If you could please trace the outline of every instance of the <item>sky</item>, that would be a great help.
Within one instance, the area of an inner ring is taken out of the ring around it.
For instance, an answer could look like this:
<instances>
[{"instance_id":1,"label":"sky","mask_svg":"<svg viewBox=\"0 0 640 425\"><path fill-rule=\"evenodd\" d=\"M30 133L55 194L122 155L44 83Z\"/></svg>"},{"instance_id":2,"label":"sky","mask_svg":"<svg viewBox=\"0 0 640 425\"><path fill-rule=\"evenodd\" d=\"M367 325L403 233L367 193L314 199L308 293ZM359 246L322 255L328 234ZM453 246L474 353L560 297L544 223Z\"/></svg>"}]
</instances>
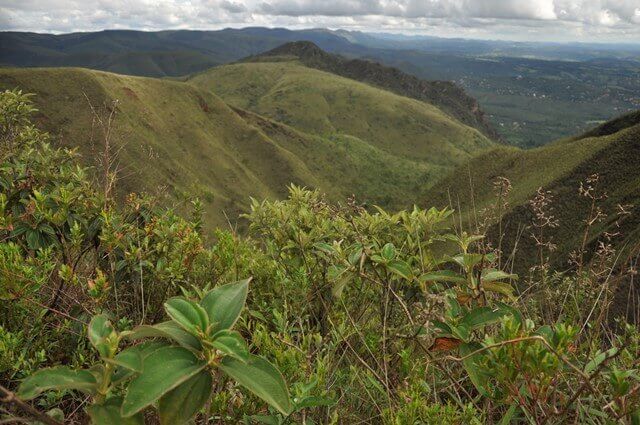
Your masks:
<instances>
[{"instance_id":1,"label":"sky","mask_svg":"<svg viewBox=\"0 0 640 425\"><path fill-rule=\"evenodd\" d=\"M640 0L0 0L0 30L26 31L60 33L109 29L161 30L166 29L220 29L226 27L265 26L269 27L306 28L324 28L452 37L530 41L627 42L640 44Z\"/></svg>"}]
</instances>

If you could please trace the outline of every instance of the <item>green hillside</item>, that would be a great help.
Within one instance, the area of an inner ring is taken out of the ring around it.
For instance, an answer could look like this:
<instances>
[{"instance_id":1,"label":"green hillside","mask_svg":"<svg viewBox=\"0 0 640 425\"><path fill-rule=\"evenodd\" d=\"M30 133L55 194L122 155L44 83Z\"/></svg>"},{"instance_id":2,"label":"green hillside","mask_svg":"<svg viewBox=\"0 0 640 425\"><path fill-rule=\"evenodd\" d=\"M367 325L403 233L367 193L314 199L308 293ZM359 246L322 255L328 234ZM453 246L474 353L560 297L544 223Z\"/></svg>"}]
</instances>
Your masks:
<instances>
[{"instance_id":1,"label":"green hillside","mask_svg":"<svg viewBox=\"0 0 640 425\"><path fill-rule=\"evenodd\" d=\"M298 60L308 67L317 69L375 86L399 95L419 100L433 105L462 122L479 130L488 137L495 140L500 138L495 130L489 123L477 101L466 93L461 87L450 81L428 81L406 73L397 68L382 65L376 61L360 59L349 59L339 55L327 53L312 42L306 41L297 41L284 44L260 55L246 59L247 62L289 60Z\"/></svg>"},{"instance_id":2,"label":"green hillside","mask_svg":"<svg viewBox=\"0 0 640 425\"><path fill-rule=\"evenodd\" d=\"M534 197L537 189L541 187L551 192L553 199L551 205L553 215L560 226L546 230L558 247L558 254L553 259L555 266L564 267L570 251L580 244L591 207L591 199L579 194L580 184L596 173L599 177L594 193L600 196L606 194L606 198L600 199L597 203L607 217L595 223L587 238L588 245L595 245L604 232L619 234L612 239L614 246L624 246L639 237L640 221L640 172L637 167L640 160L640 112L635 112L606 123L580 136L557 141L544 147L529 150L501 147L485 152L454 171L435 187L427 191L425 196L431 204L438 205L452 201L463 213L464 218L471 224L480 216L482 211L496 204L496 196L490 183L498 177L506 177L511 181L512 190L508 198L509 206L503 217L504 232L512 236L517 234L517 227L533 222L534 215L528 201ZM528 266L536 247L528 229L517 242L521 266ZM505 249L512 250L514 241L512 237L506 244ZM619 205L631 214L620 215Z\"/></svg>"},{"instance_id":3,"label":"green hillside","mask_svg":"<svg viewBox=\"0 0 640 425\"><path fill-rule=\"evenodd\" d=\"M432 167L434 173L462 163L480 150L490 147L493 143L478 131L461 123L430 104L398 95L357 81L307 67L296 61L285 61L240 63L218 67L197 75L187 81L203 90L211 90L230 104L287 124L302 131L324 137L355 137L389 154L405 159L422 161Z\"/></svg>"},{"instance_id":4,"label":"green hillside","mask_svg":"<svg viewBox=\"0 0 640 425\"><path fill-rule=\"evenodd\" d=\"M235 102L230 106L204 86L218 70L198 76L195 84L70 68L0 69L0 89L18 88L34 94L39 113L36 118L40 126L51 133L57 143L78 148L86 163L97 166L102 146L101 130L90 104L104 118L117 99L112 139L116 150L121 149L119 160L121 171L118 187L121 195L140 190L168 195L170 203L185 202L196 196L204 201L208 219L216 224L225 224L226 218L246 209L250 198L281 198L291 183L320 189L333 199L343 199L353 194L363 201L397 209L415 203L422 187L432 184L454 166L492 143L476 131L455 121L432 106L325 73L290 64L291 91L284 96L270 98L264 109L257 110L247 103ZM242 78L253 78L256 84L263 86L273 83L277 70L271 75L246 74ZM349 109L358 111L359 117L347 114ZM323 103L323 108L315 108L314 102ZM290 107L309 104L307 109Z\"/></svg>"},{"instance_id":5,"label":"green hillside","mask_svg":"<svg viewBox=\"0 0 640 425\"><path fill-rule=\"evenodd\" d=\"M222 211L236 212L247 204L249 196L272 197L284 194L288 184L293 183L323 187L300 159L270 139L258 129L245 121L216 96L182 83L148 78L132 77L79 69L60 68L29 70L4 69L0 73L0 89L17 87L36 94L35 101L40 111L37 118L42 127L50 132L64 145L77 147L89 163L94 164L101 147L100 130L94 121L89 102L98 110L118 99L113 139L118 148L123 147L119 157L122 170L121 193L142 190L169 194L179 200L195 194L203 199L210 217L218 223L223 223Z\"/></svg>"}]
</instances>

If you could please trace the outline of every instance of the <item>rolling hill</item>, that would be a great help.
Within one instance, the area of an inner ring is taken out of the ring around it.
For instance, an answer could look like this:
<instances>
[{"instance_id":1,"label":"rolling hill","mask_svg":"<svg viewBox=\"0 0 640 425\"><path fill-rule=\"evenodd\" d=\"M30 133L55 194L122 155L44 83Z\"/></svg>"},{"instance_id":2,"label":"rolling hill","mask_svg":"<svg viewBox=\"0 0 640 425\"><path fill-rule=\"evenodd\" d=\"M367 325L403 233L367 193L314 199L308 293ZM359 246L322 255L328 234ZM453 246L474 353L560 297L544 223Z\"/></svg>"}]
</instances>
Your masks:
<instances>
[{"instance_id":1,"label":"rolling hill","mask_svg":"<svg viewBox=\"0 0 640 425\"><path fill-rule=\"evenodd\" d=\"M217 67L189 78L187 82L204 90L210 90L232 105L286 124L303 132L327 138L342 137L357 139L386 153L410 161L420 161L430 166L435 176L442 175L449 168L465 161L478 151L490 147L494 144L477 130L463 124L431 104L399 95L358 81L306 66L295 58L277 58L271 63L262 58L255 62L246 61L239 63Z\"/></svg>"},{"instance_id":2,"label":"rolling hill","mask_svg":"<svg viewBox=\"0 0 640 425\"><path fill-rule=\"evenodd\" d=\"M378 87L390 91L399 95L419 100L434 105L464 123L478 129L489 138L500 139L497 133L488 122L477 101L465 93L463 89L449 81L427 81L408 74L396 68L385 66L372 60L356 59L349 59L338 55L325 52L312 42L308 41L297 41L284 44L267 52L245 59L244 62L271 61L297 59L306 66L328 72Z\"/></svg>"},{"instance_id":3,"label":"rolling hill","mask_svg":"<svg viewBox=\"0 0 640 425\"><path fill-rule=\"evenodd\" d=\"M637 45L530 43L400 36L391 34L322 29L289 30L282 28L249 27L238 29L227 28L215 31L176 30L155 32L119 30L54 35L18 32L0 32L0 66L25 67L73 66L131 75L158 77L180 77L263 53L289 42L304 41L313 42L325 51L363 60L350 61L304 60L306 65L378 86L404 96L417 98L433 104L459 120L478 129L494 140L496 132L509 144L524 147L540 146L557 139L581 132L594 125L640 107L640 91L638 83L640 51ZM372 66L371 61L378 62L394 69ZM445 80L449 82L426 83L422 80ZM482 111L475 107L482 104ZM473 97L469 98L461 89Z\"/></svg>"},{"instance_id":4,"label":"rolling hill","mask_svg":"<svg viewBox=\"0 0 640 425\"><path fill-rule=\"evenodd\" d=\"M155 193L167 193L179 200L195 195L207 201L209 214L218 224L222 222L221 210L236 212L247 202L247 196L270 197L282 195L291 182L316 186L321 186L302 161L270 139L258 129L248 123L217 97L182 83L71 68L45 69L9 69L0 71L0 89L18 88L37 95L34 99L39 110L37 122L63 145L78 148L88 164L94 165L101 147L101 130L97 125L89 104L104 114L117 98L117 115L113 130L113 144L121 150L119 160L122 169L120 187L121 193L144 190Z\"/></svg>"},{"instance_id":5,"label":"rolling hill","mask_svg":"<svg viewBox=\"0 0 640 425\"><path fill-rule=\"evenodd\" d=\"M543 147L529 150L506 147L497 147L481 154L455 170L435 187L426 191L425 196L431 204L440 205L451 199L453 204L461 210L470 227L482 211L495 205L497 199L491 184L496 177L508 177L513 188L508 198L509 206L502 217L504 234L515 235L524 230L521 226L533 223L534 215L528 201L534 197L537 189L541 187L552 194L551 213L558 221L558 227L545 229L558 248L552 259L552 266L561 269L566 268L569 253L581 245L587 218L592 208L591 199L580 194L580 185L593 175L598 175L597 184L592 183L596 196L607 195L597 203L607 217L596 222L587 238L587 252L594 252L597 244L605 232L614 235L612 245L619 248L628 247L640 239L640 172L637 166L640 160L640 110L605 123L579 136L560 140ZM504 241L503 250L510 253L517 242L517 268L522 272L534 263L536 247L528 228L516 242L514 237ZM499 231L495 225L491 232L496 240Z\"/></svg>"},{"instance_id":6,"label":"rolling hill","mask_svg":"<svg viewBox=\"0 0 640 425\"><path fill-rule=\"evenodd\" d=\"M77 147L88 165L96 165L101 147L101 135L94 110L103 115L115 108L116 114L113 135L121 167L120 194L141 190L168 195L172 202L181 202L197 196L204 200L207 218L216 224L225 224L225 214L232 217L246 209L250 198L281 198L291 183L322 189L331 199L342 199L353 194L363 201L393 208L408 206L417 201L416 194L480 150L493 146L492 142L477 130L467 126L430 104L294 62L246 63L216 68L184 81L138 77L74 68L0 69L0 89L18 88L35 94L39 125L54 135L56 142L66 146ZM248 84L247 89L235 84Z\"/></svg>"}]
</instances>

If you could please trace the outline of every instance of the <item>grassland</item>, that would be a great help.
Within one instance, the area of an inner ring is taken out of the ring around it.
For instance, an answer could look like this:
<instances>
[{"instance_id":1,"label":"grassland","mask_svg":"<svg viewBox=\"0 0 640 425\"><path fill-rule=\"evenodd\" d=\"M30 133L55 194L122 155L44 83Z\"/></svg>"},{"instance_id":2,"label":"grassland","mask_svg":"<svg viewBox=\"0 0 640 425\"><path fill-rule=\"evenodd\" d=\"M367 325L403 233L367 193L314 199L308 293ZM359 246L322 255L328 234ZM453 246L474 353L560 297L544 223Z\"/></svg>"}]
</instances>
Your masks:
<instances>
[{"instance_id":1,"label":"grassland","mask_svg":"<svg viewBox=\"0 0 640 425\"><path fill-rule=\"evenodd\" d=\"M113 142L120 151L121 176L120 189L122 193L141 190L171 195L174 200L184 200L196 195L205 201L209 217L221 224L224 218L222 212L232 213L242 209L248 200L248 196L272 197L284 194L287 185L293 183L322 186L301 160L272 141L256 128L250 125L216 96L182 83L146 78L124 76L96 71L59 68L61 69L3 70L0 74L0 87L4 89L17 87L36 94L35 101L40 111L37 118L42 127L51 132L57 141L67 146L78 147L88 164L95 164L102 147L101 132L89 105L89 101L102 116L116 99L117 115L113 131Z\"/></svg>"},{"instance_id":2,"label":"grassland","mask_svg":"<svg viewBox=\"0 0 640 425\"><path fill-rule=\"evenodd\" d=\"M637 169L640 158L638 143L640 139L640 112L635 112L606 123L580 136L560 140L543 147L529 150L501 147L485 152L453 172L424 194L430 204L440 205L451 200L452 204L462 212L467 225L473 227L482 211L492 208L498 201L491 185L496 177L508 177L513 188L508 198L509 205L502 215L503 229L507 235L524 235L517 241L521 268L531 265L527 259L535 258L535 244L530 235L532 230L521 227L533 223L534 215L528 202L540 187L549 192L553 199L550 212L558 221L558 227L545 230L558 248L553 260L555 267L565 267L569 251L580 245L580 240L584 237L585 221L589 216L592 207L591 200L579 193L580 185L592 176L598 175L597 184L593 184L596 196L601 198L597 203L607 217L596 222L587 236L587 244L595 246L605 232L614 235L611 241L614 246L623 247L630 241L638 239L640 226L640 174ZM513 251L516 239L505 241L504 250Z\"/></svg>"},{"instance_id":3,"label":"grassland","mask_svg":"<svg viewBox=\"0 0 640 425\"><path fill-rule=\"evenodd\" d=\"M34 94L39 113L36 118L40 126L54 135L55 143L78 148L87 165L98 165L103 143L102 129L95 114L104 119L114 107L117 115L112 130L114 150L119 150L120 176L119 191L121 195L140 190L164 195L180 208L196 196L204 200L207 220L217 225L226 224L226 216L233 217L247 208L249 198L281 198L291 183L320 189L333 199L342 199L354 193L362 201L393 208L404 207L415 203L422 187L430 185L452 168L491 143L476 131L457 122L430 105L382 91L356 82L292 64L280 64L271 75L262 75L259 71L235 76L265 89L274 82L276 73L292 84L264 100L264 108L254 108L252 102L233 101L228 104L207 87L216 74L203 74L188 82L129 76L72 68L1 69L0 89L18 88Z\"/></svg>"},{"instance_id":4,"label":"grassland","mask_svg":"<svg viewBox=\"0 0 640 425\"><path fill-rule=\"evenodd\" d=\"M188 80L192 84L204 90L210 90L232 105L243 108L286 124L305 132L327 138L348 136L362 140L391 155L410 160L419 160L437 168L452 167L465 161L478 151L492 146L492 142L474 129L460 123L432 105L376 88L360 82L306 67L295 61L263 62L240 63L213 68Z\"/></svg>"}]
</instances>

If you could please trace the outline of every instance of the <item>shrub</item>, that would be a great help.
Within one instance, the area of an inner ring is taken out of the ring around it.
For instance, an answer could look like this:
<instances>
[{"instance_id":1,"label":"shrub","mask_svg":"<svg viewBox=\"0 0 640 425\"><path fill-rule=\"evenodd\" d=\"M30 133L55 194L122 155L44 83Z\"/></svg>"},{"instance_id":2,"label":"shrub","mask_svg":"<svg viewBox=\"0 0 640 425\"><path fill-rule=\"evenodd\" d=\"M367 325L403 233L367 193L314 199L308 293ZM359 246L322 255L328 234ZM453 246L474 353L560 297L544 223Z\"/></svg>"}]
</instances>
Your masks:
<instances>
[{"instance_id":1,"label":"shrub","mask_svg":"<svg viewBox=\"0 0 640 425\"><path fill-rule=\"evenodd\" d=\"M10 419L21 411L44 423L90 420L98 424L137 423L159 419L161 423L209 422L224 423L499 423L520 422L543 423L633 423L639 420L640 379L636 373L640 332L619 322L617 334L602 319L607 306L597 306L602 269L580 268L578 273L554 273L546 267L540 272L534 295L520 293L516 275L501 270L505 262L482 236L451 228L452 210L417 208L396 212L364 207L351 198L342 204L329 203L320 192L292 186L287 200L254 200L247 215L248 235L219 229L210 233L202 226L200 202L194 201L192 217L185 219L144 194L131 194L119 203L94 180L93 170L79 167L74 151L53 148L47 136L32 127L27 116L34 110L26 96L16 91L1 94L0 235L0 391L12 405L1 412ZM572 300L589 300L566 307L558 300L565 291L572 291ZM587 281L591 287L588 295L577 294ZM615 271L607 264L607 276Z\"/></svg>"}]
</instances>

